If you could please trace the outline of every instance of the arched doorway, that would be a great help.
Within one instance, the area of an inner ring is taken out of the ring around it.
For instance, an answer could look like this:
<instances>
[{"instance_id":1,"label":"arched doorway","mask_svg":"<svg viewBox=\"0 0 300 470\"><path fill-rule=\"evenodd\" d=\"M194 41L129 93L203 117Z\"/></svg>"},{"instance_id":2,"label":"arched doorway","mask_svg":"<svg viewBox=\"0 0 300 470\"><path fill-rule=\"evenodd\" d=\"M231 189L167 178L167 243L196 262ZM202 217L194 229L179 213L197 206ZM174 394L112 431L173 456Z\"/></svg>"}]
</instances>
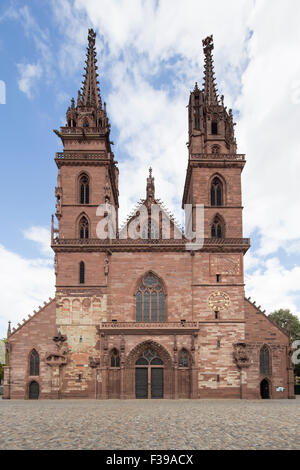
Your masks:
<instances>
[{"instance_id":1,"label":"arched doorway","mask_svg":"<svg viewBox=\"0 0 300 470\"><path fill-rule=\"evenodd\" d=\"M270 397L270 385L268 380L267 379L263 379L260 384L260 390L261 398L264 399L269 399Z\"/></svg>"},{"instance_id":2,"label":"arched doorway","mask_svg":"<svg viewBox=\"0 0 300 470\"><path fill-rule=\"evenodd\" d=\"M34 381L32 381L29 385L29 399L38 399L39 397L39 386L38 382Z\"/></svg>"},{"instance_id":3,"label":"arched doorway","mask_svg":"<svg viewBox=\"0 0 300 470\"><path fill-rule=\"evenodd\" d=\"M154 349L148 348L141 353L135 364L135 386L136 398L163 398L164 392L164 364L158 353Z\"/></svg>"}]
</instances>

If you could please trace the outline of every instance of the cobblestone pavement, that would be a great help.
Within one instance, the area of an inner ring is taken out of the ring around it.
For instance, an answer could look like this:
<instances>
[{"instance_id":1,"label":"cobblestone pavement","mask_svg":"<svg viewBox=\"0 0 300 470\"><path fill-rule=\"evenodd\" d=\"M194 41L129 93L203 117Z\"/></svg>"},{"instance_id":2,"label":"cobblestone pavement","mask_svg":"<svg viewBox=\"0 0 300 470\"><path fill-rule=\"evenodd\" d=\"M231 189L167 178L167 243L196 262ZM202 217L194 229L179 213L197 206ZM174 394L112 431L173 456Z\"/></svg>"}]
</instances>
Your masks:
<instances>
[{"instance_id":1,"label":"cobblestone pavement","mask_svg":"<svg viewBox=\"0 0 300 470\"><path fill-rule=\"evenodd\" d=\"M186 449L300 449L300 397L295 400L261 401L220 400L141 400L123 401L111 400L107 401L81 400L10 401L0 400L0 449L137 449L163 450Z\"/></svg>"}]
</instances>

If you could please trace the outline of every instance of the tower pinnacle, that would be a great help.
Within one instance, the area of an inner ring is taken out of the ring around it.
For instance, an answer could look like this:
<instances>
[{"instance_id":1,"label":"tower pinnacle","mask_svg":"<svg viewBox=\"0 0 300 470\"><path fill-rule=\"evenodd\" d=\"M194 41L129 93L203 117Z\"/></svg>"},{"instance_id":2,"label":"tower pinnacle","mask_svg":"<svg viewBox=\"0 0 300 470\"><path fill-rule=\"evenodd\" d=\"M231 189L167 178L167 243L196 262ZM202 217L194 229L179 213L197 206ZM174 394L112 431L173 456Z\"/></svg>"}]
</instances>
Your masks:
<instances>
[{"instance_id":1,"label":"tower pinnacle","mask_svg":"<svg viewBox=\"0 0 300 470\"><path fill-rule=\"evenodd\" d=\"M213 34L202 41L204 54L205 54L204 79L204 94L205 100L208 105L217 105L219 104L217 91L215 81L213 60L212 51L214 49L213 38Z\"/></svg>"},{"instance_id":2,"label":"tower pinnacle","mask_svg":"<svg viewBox=\"0 0 300 470\"><path fill-rule=\"evenodd\" d=\"M154 201L155 195L155 191L154 178L152 175L152 169L150 166L149 171L149 175L147 179L146 194L147 200L151 200Z\"/></svg>"},{"instance_id":3,"label":"tower pinnacle","mask_svg":"<svg viewBox=\"0 0 300 470\"><path fill-rule=\"evenodd\" d=\"M84 106L96 106L96 108L102 108L102 105L100 93L98 85L99 85L97 78L98 77L97 70L98 68L96 64L97 62L96 55L95 42L96 34L93 29L89 29L88 34L88 43L86 64L83 85L82 89L82 93L81 104Z\"/></svg>"}]
</instances>

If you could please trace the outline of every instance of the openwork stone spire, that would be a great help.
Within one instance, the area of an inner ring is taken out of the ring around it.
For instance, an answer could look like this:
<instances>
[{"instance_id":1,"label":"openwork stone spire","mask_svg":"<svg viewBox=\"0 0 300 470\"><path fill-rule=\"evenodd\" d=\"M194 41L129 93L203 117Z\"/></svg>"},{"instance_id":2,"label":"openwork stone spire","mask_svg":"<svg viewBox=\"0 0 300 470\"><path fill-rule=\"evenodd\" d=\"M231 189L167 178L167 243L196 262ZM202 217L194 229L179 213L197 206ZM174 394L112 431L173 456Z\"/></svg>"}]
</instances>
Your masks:
<instances>
[{"instance_id":1,"label":"openwork stone spire","mask_svg":"<svg viewBox=\"0 0 300 470\"><path fill-rule=\"evenodd\" d=\"M214 49L213 38L213 34L202 41L205 56L204 77L204 94L205 100L208 105L217 105L219 104L217 91L215 82L214 69L213 59L212 54L212 50Z\"/></svg>"},{"instance_id":2,"label":"openwork stone spire","mask_svg":"<svg viewBox=\"0 0 300 470\"><path fill-rule=\"evenodd\" d=\"M147 200L151 200L154 201L155 195L155 191L154 178L152 175L152 169L150 166L149 171L149 175L147 179L146 194L146 196Z\"/></svg>"},{"instance_id":3,"label":"openwork stone spire","mask_svg":"<svg viewBox=\"0 0 300 470\"><path fill-rule=\"evenodd\" d=\"M97 78L98 77L97 70L98 68L96 64L97 62L96 55L95 42L96 34L93 29L89 29L88 36L88 43L86 64L83 85L82 90L81 105L86 106L95 106L101 109L102 105L99 87L99 84Z\"/></svg>"}]
</instances>

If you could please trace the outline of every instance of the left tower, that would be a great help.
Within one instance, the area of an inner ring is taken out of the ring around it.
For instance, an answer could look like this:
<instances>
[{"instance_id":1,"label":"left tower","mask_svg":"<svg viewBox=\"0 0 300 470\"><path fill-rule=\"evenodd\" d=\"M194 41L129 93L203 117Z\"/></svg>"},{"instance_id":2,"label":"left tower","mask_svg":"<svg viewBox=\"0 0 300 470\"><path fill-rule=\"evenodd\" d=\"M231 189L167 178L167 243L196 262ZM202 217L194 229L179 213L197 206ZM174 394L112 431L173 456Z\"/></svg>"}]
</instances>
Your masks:
<instances>
[{"instance_id":1,"label":"left tower","mask_svg":"<svg viewBox=\"0 0 300 470\"><path fill-rule=\"evenodd\" d=\"M106 320L107 302L107 274L109 253L104 250L97 251L96 230L100 217L96 215L97 206L106 203L114 205L118 227L118 169L111 147L109 121L106 110L106 104L102 102L99 88L95 45L96 33L90 28L88 35L88 44L83 85L79 91L76 104L73 98L66 114L66 126L54 131L61 139L64 151L57 153L55 159L58 169L57 187L55 187L57 228L52 217L52 247L55 253L56 293L56 323L59 330L67 339L67 345L72 351L72 356L68 360L68 365L64 373L64 383L61 392L74 396L78 393L81 397L90 380L92 371L87 365L90 357L94 357L97 340L96 325Z\"/></svg>"}]
</instances>

